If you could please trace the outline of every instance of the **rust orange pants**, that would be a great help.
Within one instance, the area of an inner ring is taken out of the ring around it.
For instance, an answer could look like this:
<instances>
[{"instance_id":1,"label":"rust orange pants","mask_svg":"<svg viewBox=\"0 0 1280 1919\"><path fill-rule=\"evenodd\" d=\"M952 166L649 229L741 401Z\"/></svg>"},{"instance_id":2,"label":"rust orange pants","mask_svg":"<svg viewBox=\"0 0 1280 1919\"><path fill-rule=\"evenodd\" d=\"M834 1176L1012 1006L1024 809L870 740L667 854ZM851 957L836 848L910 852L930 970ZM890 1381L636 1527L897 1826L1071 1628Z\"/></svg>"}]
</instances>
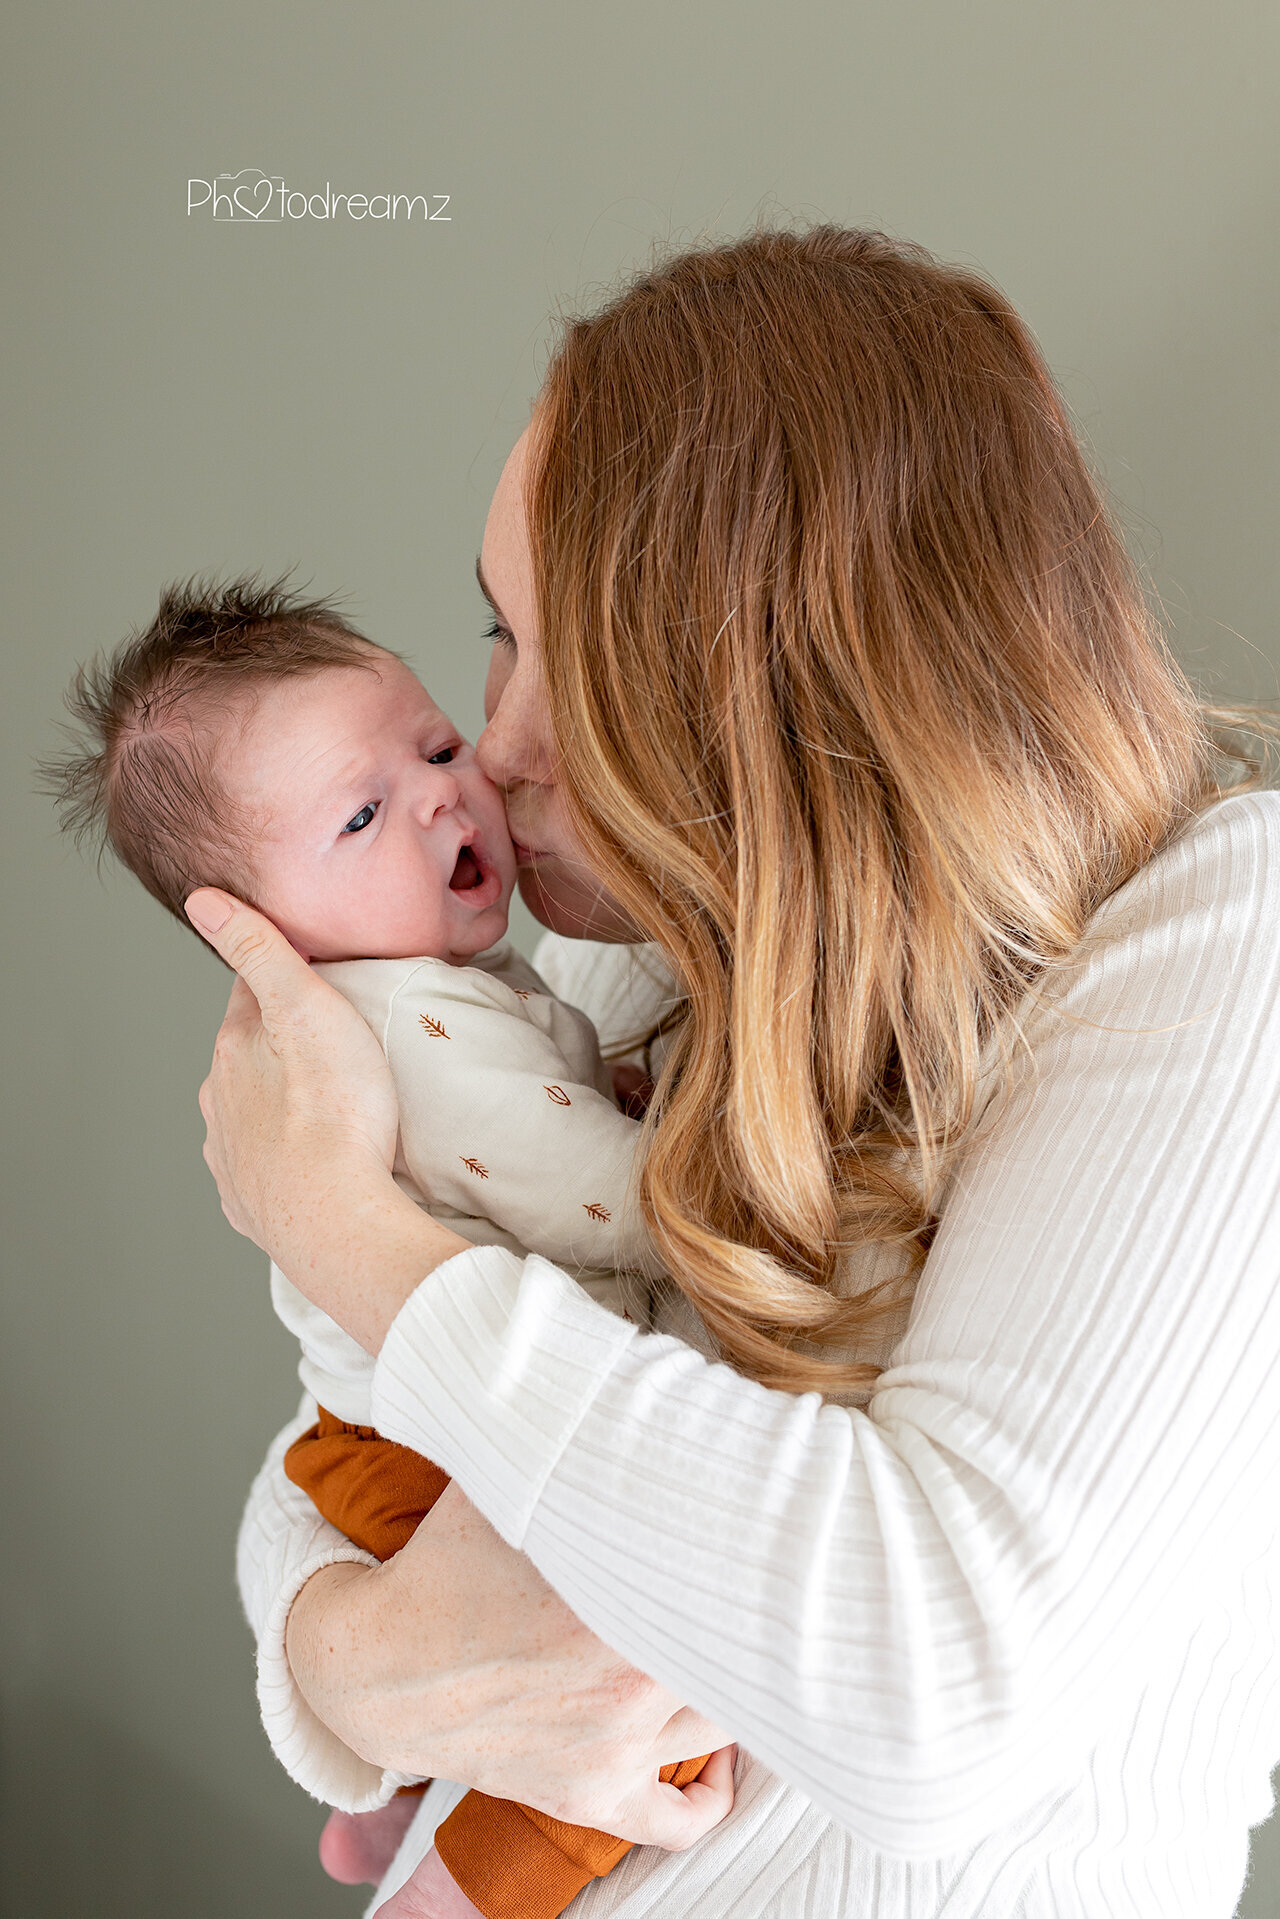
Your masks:
<instances>
[{"instance_id":1,"label":"rust orange pants","mask_svg":"<svg viewBox=\"0 0 1280 1919\"><path fill-rule=\"evenodd\" d=\"M435 1846L454 1881L488 1919L555 1919L591 1879L609 1873L630 1848L629 1843L601 1832L561 1822L532 1808L471 1790L435 1832ZM286 1476L307 1493L321 1514L356 1544L383 1562L402 1549L449 1482L445 1472L410 1449L384 1439L374 1429L345 1423L321 1408L318 1424L294 1443L285 1457ZM661 1780L682 1787L700 1775L707 1754L662 1768Z\"/></svg>"}]
</instances>

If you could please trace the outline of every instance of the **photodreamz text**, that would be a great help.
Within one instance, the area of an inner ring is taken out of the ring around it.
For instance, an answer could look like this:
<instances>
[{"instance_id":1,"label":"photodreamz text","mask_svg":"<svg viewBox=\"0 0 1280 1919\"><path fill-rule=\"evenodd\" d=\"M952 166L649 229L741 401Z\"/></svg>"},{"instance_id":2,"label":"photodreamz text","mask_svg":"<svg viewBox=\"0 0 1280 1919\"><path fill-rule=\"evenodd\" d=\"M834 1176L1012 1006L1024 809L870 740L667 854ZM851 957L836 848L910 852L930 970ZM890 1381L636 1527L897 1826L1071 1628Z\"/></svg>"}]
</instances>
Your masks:
<instances>
[{"instance_id":1,"label":"photodreamz text","mask_svg":"<svg viewBox=\"0 0 1280 1919\"><path fill-rule=\"evenodd\" d=\"M280 224L287 220L333 220L341 218L428 223L449 223L453 217L447 210L452 196L446 194L362 193L334 193L328 181L323 192L308 193L288 188L283 176L269 176L259 170L245 168L234 174L220 172L211 179L189 178L187 182L187 217L200 213L222 223Z\"/></svg>"}]
</instances>

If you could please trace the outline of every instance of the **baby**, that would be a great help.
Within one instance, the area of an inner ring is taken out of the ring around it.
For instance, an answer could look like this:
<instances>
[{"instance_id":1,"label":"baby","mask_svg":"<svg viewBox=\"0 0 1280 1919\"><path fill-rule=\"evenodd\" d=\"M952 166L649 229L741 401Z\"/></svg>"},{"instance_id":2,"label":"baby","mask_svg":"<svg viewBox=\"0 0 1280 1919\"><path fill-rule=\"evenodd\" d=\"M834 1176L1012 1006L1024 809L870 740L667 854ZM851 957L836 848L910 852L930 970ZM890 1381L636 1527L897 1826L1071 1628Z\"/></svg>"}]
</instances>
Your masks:
<instances>
[{"instance_id":1,"label":"baby","mask_svg":"<svg viewBox=\"0 0 1280 1919\"><path fill-rule=\"evenodd\" d=\"M394 1177L415 1199L469 1240L538 1252L564 1266L608 1309L643 1316L647 1276L659 1272L631 1188L638 1124L618 1110L590 1021L554 996L503 939L517 866L500 796L455 728L401 659L360 636L330 606L246 579L217 589L197 582L165 591L156 620L105 664L79 672L67 701L93 742L53 767L66 824L78 832L98 827L124 862L184 925L183 901L197 885L217 885L260 908L367 1021L387 1053L402 1117ZM272 1303L301 1343L300 1378L318 1402L318 1422L288 1452L285 1470L324 1516L380 1561L401 1550L448 1481L427 1459L381 1438L370 1424L371 1357L272 1267ZM437 1829L434 1849L377 1918L480 1912L488 1919L554 1919L591 1878L608 1872L629 1849L624 1841L471 1792ZM321 1854L336 1876L358 1878L389 1864L417 1803L403 1796L376 1812L334 1814ZM681 1786L698 1775L706 1756L663 1769L662 1778Z\"/></svg>"}]
</instances>

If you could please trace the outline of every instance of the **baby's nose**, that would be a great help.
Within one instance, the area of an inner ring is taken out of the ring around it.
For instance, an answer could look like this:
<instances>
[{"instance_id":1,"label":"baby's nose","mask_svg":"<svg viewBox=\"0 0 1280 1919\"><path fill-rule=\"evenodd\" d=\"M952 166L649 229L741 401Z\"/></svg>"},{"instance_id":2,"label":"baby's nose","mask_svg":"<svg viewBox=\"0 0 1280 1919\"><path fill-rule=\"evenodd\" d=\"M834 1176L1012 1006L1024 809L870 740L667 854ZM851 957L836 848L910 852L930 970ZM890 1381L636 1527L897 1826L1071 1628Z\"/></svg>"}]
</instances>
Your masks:
<instances>
[{"instance_id":1,"label":"baby's nose","mask_svg":"<svg viewBox=\"0 0 1280 1919\"><path fill-rule=\"evenodd\" d=\"M432 766L426 763L418 797L418 815L428 824L440 814L455 811L461 802L461 785L448 766Z\"/></svg>"}]
</instances>

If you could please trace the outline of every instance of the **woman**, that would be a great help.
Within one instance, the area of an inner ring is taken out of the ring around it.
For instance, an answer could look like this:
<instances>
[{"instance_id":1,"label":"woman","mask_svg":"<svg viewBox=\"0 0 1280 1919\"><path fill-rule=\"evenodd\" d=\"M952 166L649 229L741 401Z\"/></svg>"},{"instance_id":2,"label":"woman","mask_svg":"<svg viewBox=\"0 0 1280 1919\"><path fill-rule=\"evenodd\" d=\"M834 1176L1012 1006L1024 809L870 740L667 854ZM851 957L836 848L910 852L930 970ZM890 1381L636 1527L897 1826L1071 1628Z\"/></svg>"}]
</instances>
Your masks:
<instances>
[{"instance_id":1,"label":"woman","mask_svg":"<svg viewBox=\"0 0 1280 1919\"><path fill-rule=\"evenodd\" d=\"M882 237L822 229L683 256L568 332L490 511L481 566L496 617L482 760L507 790L530 905L561 934L658 942L683 995L659 1062L642 1196L673 1281L651 1335L611 1322L549 1266L461 1244L402 1200L388 1176L395 1105L370 1036L249 910L206 892L188 910L240 973L202 1104L226 1212L379 1358L377 1423L440 1462L458 1483L396 1562L373 1570L291 1502L272 1455L243 1537L246 1594L263 1642L263 1708L278 1749L303 1783L385 1797L402 1769L457 1778L674 1851L637 1850L574 1907L585 1914L1030 1918L1231 1913L1280 1742L1275 1729L1280 1147L1280 807L1268 794L1218 800L1207 722L1161 646L1035 346L1005 300L983 282ZM660 1763L738 1739L733 1810L721 1769L697 1803L653 1784ZM604 944L579 973L597 1010L625 977Z\"/></svg>"}]
</instances>

